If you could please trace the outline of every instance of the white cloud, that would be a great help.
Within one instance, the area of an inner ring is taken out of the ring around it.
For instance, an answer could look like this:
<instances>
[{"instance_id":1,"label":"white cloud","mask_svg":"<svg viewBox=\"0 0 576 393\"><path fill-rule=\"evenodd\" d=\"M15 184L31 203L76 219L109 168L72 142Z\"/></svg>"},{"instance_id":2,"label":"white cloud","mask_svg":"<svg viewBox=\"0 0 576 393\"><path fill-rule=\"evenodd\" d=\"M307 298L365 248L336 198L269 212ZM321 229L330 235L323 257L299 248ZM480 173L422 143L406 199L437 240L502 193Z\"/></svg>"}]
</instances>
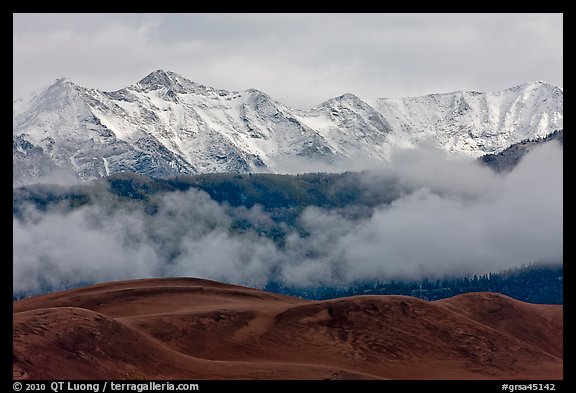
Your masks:
<instances>
[{"instance_id":1,"label":"white cloud","mask_svg":"<svg viewBox=\"0 0 576 393\"><path fill-rule=\"evenodd\" d=\"M351 219L350 209L329 211L310 206L299 216L300 228L309 235L290 234L282 248L256 233L231 230L230 208L216 203L206 193L194 191L169 193L158 197L158 213L149 216L136 209L113 209L104 201L69 212L43 213L33 209L25 214L26 220L13 219L14 291L36 291L45 283L55 286L154 276L195 276L261 287L272 274L276 274L290 284L302 286L367 279L438 277L447 274L468 274L492 272L543 259L558 258L563 255L563 149L554 142L534 149L508 175L498 175L474 162L456 162L437 151L403 151L393 156L392 164L378 171L365 173L363 180L368 193L393 193L387 187L399 187L402 191L391 203L379 206L369 218ZM260 207L240 208L234 214L247 220L272 225L272 221Z\"/></svg>"},{"instance_id":2,"label":"white cloud","mask_svg":"<svg viewBox=\"0 0 576 393\"><path fill-rule=\"evenodd\" d=\"M113 90L130 85L151 71L160 68L169 69L197 82L229 90L259 88L276 99L296 107L310 107L348 91L365 98L416 95L467 89L485 91L499 90L532 80L541 80L563 86L563 14L182 14L15 14L13 35L14 97L45 86L58 77L65 76L86 87Z\"/></svg>"}]
</instances>

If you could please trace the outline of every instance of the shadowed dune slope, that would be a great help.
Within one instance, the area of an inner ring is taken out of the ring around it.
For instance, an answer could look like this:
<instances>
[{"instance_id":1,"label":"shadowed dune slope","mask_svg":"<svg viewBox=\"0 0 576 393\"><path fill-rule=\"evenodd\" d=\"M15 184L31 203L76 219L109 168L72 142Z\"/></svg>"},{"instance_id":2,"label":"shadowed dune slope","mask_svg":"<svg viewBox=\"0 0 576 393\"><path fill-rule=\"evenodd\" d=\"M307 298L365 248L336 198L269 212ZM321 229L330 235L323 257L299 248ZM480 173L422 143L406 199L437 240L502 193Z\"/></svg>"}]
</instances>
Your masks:
<instances>
[{"instance_id":1,"label":"shadowed dune slope","mask_svg":"<svg viewBox=\"0 0 576 393\"><path fill-rule=\"evenodd\" d=\"M13 302L13 376L17 379L532 379L562 379L562 306L528 304L495 293L474 293L434 302L403 296L361 296L323 301L309 301L207 280L187 278L170 278L115 282L48 294Z\"/></svg>"}]
</instances>

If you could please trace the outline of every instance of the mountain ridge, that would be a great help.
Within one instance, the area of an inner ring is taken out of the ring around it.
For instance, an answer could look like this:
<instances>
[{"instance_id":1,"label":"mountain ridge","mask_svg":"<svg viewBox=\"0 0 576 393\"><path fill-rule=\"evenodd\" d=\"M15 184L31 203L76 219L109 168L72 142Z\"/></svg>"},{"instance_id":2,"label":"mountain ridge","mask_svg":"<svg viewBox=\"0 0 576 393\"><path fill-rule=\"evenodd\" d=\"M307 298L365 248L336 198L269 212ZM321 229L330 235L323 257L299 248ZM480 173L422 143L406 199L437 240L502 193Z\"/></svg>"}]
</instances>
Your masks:
<instances>
[{"instance_id":1,"label":"mountain ridge","mask_svg":"<svg viewBox=\"0 0 576 393\"><path fill-rule=\"evenodd\" d=\"M563 127L563 89L542 82L528 83L494 93L464 92L442 93L416 97L363 99L349 92L325 101L312 109L304 110L290 108L259 90L230 91L204 86L170 71L155 70L132 85L112 92L84 88L63 77L28 100L13 101L13 145L19 144L19 150L13 147L14 181L21 184L37 180L42 171L35 162L52 162L57 168L67 171L84 180L94 179L113 173L128 171L159 177L176 175L221 172L246 173L258 172L295 173L319 169L335 171L385 164L393 148L413 148L425 140L433 140L438 147L452 153L475 157L502 151L513 144L526 139L542 138ZM31 146L24 155L23 140Z\"/></svg>"}]
</instances>

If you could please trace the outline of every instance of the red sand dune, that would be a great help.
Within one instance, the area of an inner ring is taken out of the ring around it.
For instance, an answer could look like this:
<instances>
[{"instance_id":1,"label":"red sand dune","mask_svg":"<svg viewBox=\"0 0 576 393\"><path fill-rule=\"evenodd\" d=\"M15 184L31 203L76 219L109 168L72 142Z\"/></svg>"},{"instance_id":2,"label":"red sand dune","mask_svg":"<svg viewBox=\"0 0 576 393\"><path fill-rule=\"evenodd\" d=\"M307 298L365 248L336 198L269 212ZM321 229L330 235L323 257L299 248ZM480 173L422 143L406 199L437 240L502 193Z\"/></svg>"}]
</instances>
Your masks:
<instances>
[{"instance_id":1,"label":"red sand dune","mask_svg":"<svg viewBox=\"0 0 576 393\"><path fill-rule=\"evenodd\" d=\"M403 296L362 296L321 301L308 301L264 292L258 290L199 279L179 278L175 279L151 279L108 283L20 300L13 303L13 377L17 379L562 379L563 306L527 304L495 293L472 293L434 302Z\"/></svg>"}]
</instances>

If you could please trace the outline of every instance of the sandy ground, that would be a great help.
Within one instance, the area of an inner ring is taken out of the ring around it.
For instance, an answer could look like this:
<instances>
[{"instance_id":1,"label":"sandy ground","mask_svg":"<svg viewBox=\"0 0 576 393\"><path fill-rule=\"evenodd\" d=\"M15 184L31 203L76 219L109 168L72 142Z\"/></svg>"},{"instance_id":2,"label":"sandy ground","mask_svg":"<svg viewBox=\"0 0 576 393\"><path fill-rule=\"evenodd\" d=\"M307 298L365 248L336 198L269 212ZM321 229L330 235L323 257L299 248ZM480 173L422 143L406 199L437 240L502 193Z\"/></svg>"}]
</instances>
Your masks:
<instances>
[{"instance_id":1,"label":"sandy ground","mask_svg":"<svg viewBox=\"0 0 576 393\"><path fill-rule=\"evenodd\" d=\"M402 296L362 296L320 301L308 301L264 292L254 289L192 278L176 278L114 282L30 298L13 303L13 378L18 379L508 379L562 379L563 339L563 306L527 304L495 293L473 293L433 302Z\"/></svg>"}]
</instances>

